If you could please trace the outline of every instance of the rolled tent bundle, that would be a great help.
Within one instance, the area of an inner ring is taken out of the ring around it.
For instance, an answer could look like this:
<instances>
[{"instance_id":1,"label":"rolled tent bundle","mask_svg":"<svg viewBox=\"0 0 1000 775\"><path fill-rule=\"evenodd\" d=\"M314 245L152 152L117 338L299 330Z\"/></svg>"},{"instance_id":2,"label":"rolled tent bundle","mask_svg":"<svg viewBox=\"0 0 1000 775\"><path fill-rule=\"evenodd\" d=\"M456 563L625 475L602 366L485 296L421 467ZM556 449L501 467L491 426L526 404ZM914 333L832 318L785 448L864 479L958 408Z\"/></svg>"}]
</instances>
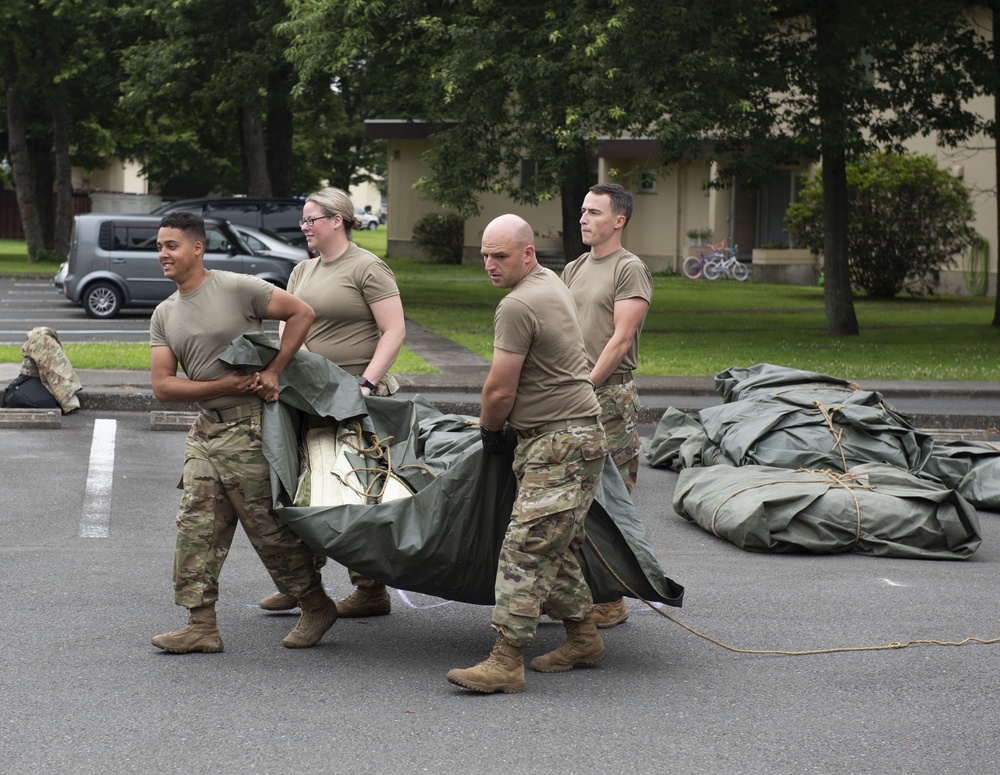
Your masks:
<instances>
[{"instance_id":1,"label":"rolled tent bundle","mask_svg":"<svg viewBox=\"0 0 1000 775\"><path fill-rule=\"evenodd\" d=\"M952 489L889 466L867 463L844 473L820 470L792 470L762 466L693 468L681 472L674 494L673 509L682 517L744 549L763 552L808 552L828 554L849 552L888 557L930 559L963 559L972 555L982 542L976 509Z\"/></svg>"}]
</instances>

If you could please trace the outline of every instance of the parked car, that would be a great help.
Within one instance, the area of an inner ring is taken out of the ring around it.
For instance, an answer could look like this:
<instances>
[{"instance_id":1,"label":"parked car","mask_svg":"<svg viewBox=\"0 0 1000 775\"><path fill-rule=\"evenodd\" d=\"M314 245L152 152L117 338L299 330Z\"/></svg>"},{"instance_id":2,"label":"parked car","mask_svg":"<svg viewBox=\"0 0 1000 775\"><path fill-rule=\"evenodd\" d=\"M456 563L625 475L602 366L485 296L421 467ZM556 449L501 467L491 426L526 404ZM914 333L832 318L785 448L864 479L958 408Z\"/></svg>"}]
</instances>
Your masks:
<instances>
[{"instance_id":1,"label":"parked car","mask_svg":"<svg viewBox=\"0 0 1000 775\"><path fill-rule=\"evenodd\" d=\"M281 235L294 244L303 246L307 244L298 223L302 215L302 208L305 200L301 198L273 198L227 197L180 200L167 203L153 211L157 214L185 210L196 212L207 218L219 218L228 220L234 223L271 231Z\"/></svg>"},{"instance_id":2,"label":"parked car","mask_svg":"<svg viewBox=\"0 0 1000 775\"><path fill-rule=\"evenodd\" d=\"M268 229L259 229L242 224L232 223L235 229L254 253L261 255L285 258L296 263L311 257L309 249L296 245L281 235Z\"/></svg>"},{"instance_id":3,"label":"parked car","mask_svg":"<svg viewBox=\"0 0 1000 775\"><path fill-rule=\"evenodd\" d=\"M153 306L169 296L177 289L175 283L163 275L156 246L161 215L107 214L90 213L76 216L73 225L67 271L63 280L63 294L70 302L82 304L88 316L100 319L115 318L123 307ZM203 261L206 268L252 274L285 289L296 260L255 254L228 220L206 219L206 248Z\"/></svg>"},{"instance_id":4,"label":"parked car","mask_svg":"<svg viewBox=\"0 0 1000 775\"><path fill-rule=\"evenodd\" d=\"M360 210L355 210L355 216L361 223L363 229L376 230L380 224L379 217L369 212L365 212Z\"/></svg>"},{"instance_id":5,"label":"parked car","mask_svg":"<svg viewBox=\"0 0 1000 775\"><path fill-rule=\"evenodd\" d=\"M68 272L68 262L65 261L61 263L58 271L54 278L54 287L60 292L62 293L65 279Z\"/></svg>"}]
</instances>

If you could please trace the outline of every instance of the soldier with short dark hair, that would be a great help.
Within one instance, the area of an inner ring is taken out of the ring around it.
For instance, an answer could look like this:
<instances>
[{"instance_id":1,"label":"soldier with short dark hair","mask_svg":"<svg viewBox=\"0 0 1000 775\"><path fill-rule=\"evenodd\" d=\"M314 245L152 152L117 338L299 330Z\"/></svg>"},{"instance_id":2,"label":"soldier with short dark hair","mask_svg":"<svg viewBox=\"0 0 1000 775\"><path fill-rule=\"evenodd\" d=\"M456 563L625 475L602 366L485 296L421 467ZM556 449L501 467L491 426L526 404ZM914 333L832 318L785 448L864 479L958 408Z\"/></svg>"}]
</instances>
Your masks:
<instances>
[{"instance_id":1,"label":"soldier with short dark hair","mask_svg":"<svg viewBox=\"0 0 1000 775\"><path fill-rule=\"evenodd\" d=\"M607 451L604 432L599 421L600 407L589 379L589 369L572 297L557 275L536 263L531 226L515 215L504 215L491 222L483 232L481 254L494 287L511 289L495 312L495 344L492 366L483 388L480 423L484 449L490 453L506 453L505 421L509 423L519 436L512 466L518 485L510 522L502 546L496 581L492 626L498 636L489 658L472 668L449 670L446 680L473 691L515 693L525 688L523 651L533 640L541 612L563 621L568 637L558 648L533 660L530 667L539 672L561 672L595 664L605 657L605 647L592 619L593 598L574 553L583 543L585 521L603 470Z\"/></svg>"},{"instance_id":2,"label":"soldier with short dark hair","mask_svg":"<svg viewBox=\"0 0 1000 775\"><path fill-rule=\"evenodd\" d=\"M583 202L580 221L583 241L591 250L565 266L562 277L574 299L587 350L591 379L601 406L601 420L607 434L609 451L630 494L636 484L640 449L638 428L639 396L632 374L638 363L640 334L653 295L650 269L641 259L622 247L623 231L632 216L632 195L620 185L604 183L591 187ZM623 598L595 605L594 619L598 628L610 628L627 620L628 610Z\"/></svg>"},{"instance_id":3,"label":"soldier with short dark hair","mask_svg":"<svg viewBox=\"0 0 1000 775\"><path fill-rule=\"evenodd\" d=\"M282 644L289 648L313 647L338 618L335 604L325 593L313 563L313 552L273 511L269 467L262 450L261 413L263 403L278 400L278 376L302 344L315 314L307 303L251 275L206 270L203 259L206 236L202 216L181 210L162 218L157 239L158 259L165 277L175 282L178 290L155 309L150 326L152 388L158 401L197 404L202 408L187 435L182 483L183 493L178 513L174 571L175 603L191 610L187 627L153 637L152 644L171 653L221 652L224 646L215 620L221 570L239 522L280 591L297 598L303 614ZM264 370L248 375L227 368L218 358L235 337L252 330L261 330L263 318L282 320L286 325L280 349ZM178 364L182 366L187 377L178 377Z\"/></svg>"}]
</instances>

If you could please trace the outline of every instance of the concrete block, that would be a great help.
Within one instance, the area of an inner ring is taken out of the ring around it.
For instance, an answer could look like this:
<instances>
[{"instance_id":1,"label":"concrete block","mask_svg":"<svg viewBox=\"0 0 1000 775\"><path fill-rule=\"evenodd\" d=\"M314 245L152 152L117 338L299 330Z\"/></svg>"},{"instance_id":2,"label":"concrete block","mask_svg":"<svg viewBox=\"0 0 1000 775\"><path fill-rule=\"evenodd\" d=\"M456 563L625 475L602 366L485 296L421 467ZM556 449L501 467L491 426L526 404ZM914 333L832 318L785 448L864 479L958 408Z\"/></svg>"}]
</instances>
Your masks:
<instances>
[{"instance_id":1,"label":"concrete block","mask_svg":"<svg viewBox=\"0 0 1000 775\"><path fill-rule=\"evenodd\" d=\"M38 409L8 408L0 408L0 428L26 428L57 429L61 428L62 412L58 409Z\"/></svg>"},{"instance_id":2,"label":"concrete block","mask_svg":"<svg viewBox=\"0 0 1000 775\"><path fill-rule=\"evenodd\" d=\"M150 430L159 431L188 431L197 416L198 412L182 411L154 410L150 412Z\"/></svg>"}]
</instances>

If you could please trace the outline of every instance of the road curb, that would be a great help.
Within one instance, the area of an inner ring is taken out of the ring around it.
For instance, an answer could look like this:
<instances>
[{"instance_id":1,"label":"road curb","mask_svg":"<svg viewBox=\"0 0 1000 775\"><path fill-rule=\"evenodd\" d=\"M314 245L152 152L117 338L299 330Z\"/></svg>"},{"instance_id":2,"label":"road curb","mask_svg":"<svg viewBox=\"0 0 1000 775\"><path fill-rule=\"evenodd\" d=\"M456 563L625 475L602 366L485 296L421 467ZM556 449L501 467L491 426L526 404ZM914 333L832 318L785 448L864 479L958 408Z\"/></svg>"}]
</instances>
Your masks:
<instances>
[{"instance_id":1,"label":"road curb","mask_svg":"<svg viewBox=\"0 0 1000 775\"><path fill-rule=\"evenodd\" d=\"M147 412L196 413L198 409L197 405L165 403L158 401L150 390L92 390L86 389L78 393L82 410L114 412L129 411ZM973 414L940 412L936 413L915 413L906 415L916 428L957 430L968 429L1000 433L1000 414L994 413ZM479 416L480 404L478 400L458 400L443 397L435 401L434 391L421 390L420 395L442 413ZM658 424L665 410L664 406L644 406L640 409L639 420L642 424ZM684 403L685 395L678 395L679 400L674 402L672 407L684 412L695 413L704 407ZM706 394L690 393L690 397L702 396Z\"/></svg>"}]
</instances>

